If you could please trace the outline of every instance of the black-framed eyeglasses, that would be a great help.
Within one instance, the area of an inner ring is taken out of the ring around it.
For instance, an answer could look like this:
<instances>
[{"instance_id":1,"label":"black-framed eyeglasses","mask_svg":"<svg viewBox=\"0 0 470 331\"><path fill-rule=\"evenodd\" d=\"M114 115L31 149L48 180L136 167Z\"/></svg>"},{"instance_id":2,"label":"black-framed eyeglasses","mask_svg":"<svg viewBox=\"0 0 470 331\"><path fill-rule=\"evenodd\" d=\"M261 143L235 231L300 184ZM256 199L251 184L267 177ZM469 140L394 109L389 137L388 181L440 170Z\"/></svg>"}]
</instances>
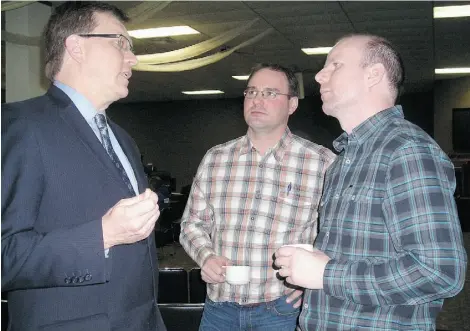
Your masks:
<instances>
[{"instance_id":1,"label":"black-framed eyeglasses","mask_svg":"<svg viewBox=\"0 0 470 331\"><path fill-rule=\"evenodd\" d=\"M265 99L274 99L279 95L284 95L288 97L289 98L293 96L289 94L280 93L278 90L267 89L260 91L256 89L252 88L249 88L245 90L243 94L244 94L245 98L252 99L256 98L259 93L261 93L261 96Z\"/></svg>"},{"instance_id":2,"label":"black-framed eyeglasses","mask_svg":"<svg viewBox=\"0 0 470 331\"><path fill-rule=\"evenodd\" d=\"M127 37L122 34L79 34L77 35L82 37L89 38L95 37L106 38L114 38L118 39L118 46L120 50L134 52L133 46L131 42Z\"/></svg>"}]
</instances>

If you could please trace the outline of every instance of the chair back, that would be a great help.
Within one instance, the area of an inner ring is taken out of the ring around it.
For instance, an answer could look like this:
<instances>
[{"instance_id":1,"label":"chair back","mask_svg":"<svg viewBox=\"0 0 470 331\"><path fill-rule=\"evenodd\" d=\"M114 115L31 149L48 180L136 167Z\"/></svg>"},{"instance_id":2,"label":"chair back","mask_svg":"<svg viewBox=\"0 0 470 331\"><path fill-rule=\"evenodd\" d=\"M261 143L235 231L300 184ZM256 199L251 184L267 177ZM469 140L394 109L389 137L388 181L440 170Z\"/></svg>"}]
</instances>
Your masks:
<instances>
[{"instance_id":1,"label":"chair back","mask_svg":"<svg viewBox=\"0 0 470 331\"><path fill-rule=\"evenodd\" d=\"M158 302L159 303L188 303L188 274L186 270L182 268L164 268L159 270Z\"/></svg>"},{"instance_id":2,"label":"chair back","mask_svg":"<svg viewBox=\"0 0 470 331\"><path fill-rule=\"evenodd\" d=\"M189 303L204 303L206 298L207 291L206 287L206 283L202 280L201 275L201 268L194 268L189 271Z\"/></svg>"},{"instance_id":3,"label":"chair back","mask_svg":"<svg viewBox=\"0 0 470 331\"><path fill-rule=\"evenodd\" d=\"M159 309L166 327L168 331L198 331L202 316L204 304L176 304L158 304Z\"/></svg>"}]
</instances>

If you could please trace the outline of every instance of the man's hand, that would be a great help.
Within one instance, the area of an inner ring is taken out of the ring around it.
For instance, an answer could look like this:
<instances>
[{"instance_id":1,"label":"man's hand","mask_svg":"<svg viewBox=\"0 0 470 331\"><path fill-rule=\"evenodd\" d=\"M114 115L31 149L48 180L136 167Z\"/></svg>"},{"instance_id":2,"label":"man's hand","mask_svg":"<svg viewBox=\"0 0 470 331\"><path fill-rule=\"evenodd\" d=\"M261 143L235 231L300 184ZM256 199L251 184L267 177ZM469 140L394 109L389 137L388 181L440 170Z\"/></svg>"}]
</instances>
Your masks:
<instances>
[{"instance_id":1,"label":"man's hand","mask_svg":"<svg viewBox=\"0 0 470 331\"><path fill-rule=\"evenodd\" d=\"M286 300L287 303L295 302L293 305L294 308L298 308L302 303L302 298L304 291L304 289L295 289L293 290L289 288L284 292L287 294L288 294L288 298Z\"/></svg>"},{"instance_id":2,"label":"man's hand","mask_svg":"<svg viewBox=\"0 0 470 331\"><path fill-rule=\"evenodd\" d=\"M280 247L275 254L275 265L281 269L278 272L281 277L286 277L286 282L295 285L311 289L323 289L323 276L325 268L330 258L322 252L318 250L310 252L301 248L289 247Z\"/></svg>"},{"instance_id":3,"label":"man's hand","mask_svg":"<svg viewBox=\"0 0 470 331\"><path fill-rule=\"evenodd\" d=\"M131 198L121 200L108 210L108 211L102 218L104 248L107 249L116 245L125 244L130 244L147 238L151 233L160 214L157 195L148 188L144 193Z\"/></svg>"},{"instance_id":4,"label":"man's hand","mask_svg":"<svg viewBox=\"0 0 470 331\"><path fill-rule=\"evenodd\" d=\"M221 256L214 256L216 255L208 257L201 269L201 276L203 280L207 283L221 283L225 281L225 267L231 264L229 260L225 257Z\"/></svg>"}]
</instances>

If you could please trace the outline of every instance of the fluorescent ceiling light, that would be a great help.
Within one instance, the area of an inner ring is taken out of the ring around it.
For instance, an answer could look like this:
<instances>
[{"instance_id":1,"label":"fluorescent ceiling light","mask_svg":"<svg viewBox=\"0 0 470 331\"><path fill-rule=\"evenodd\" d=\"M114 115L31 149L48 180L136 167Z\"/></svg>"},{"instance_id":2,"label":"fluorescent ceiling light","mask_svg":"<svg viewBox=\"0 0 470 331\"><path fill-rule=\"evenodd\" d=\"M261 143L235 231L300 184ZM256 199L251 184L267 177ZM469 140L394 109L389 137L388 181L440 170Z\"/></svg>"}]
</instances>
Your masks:
<instances>
[{"instance_id":1,"label":"fluorescent ceiling light","mask_svg":"<svg viewBox=\"0 0 470 331\"><path fill-rule=\"evenodd\" d=\"M302 48L301 50L308 55L313 55L328 54L332 47L317 47L315 48Z\"/></svg>"},{"instance_id":2,"label":"fluorescent ceiling light","mask_svg":"<svg viewBox=\"0 0 470 331\"><path fill-rule=\"evenodd\" d=\"M198 34L201 33L188 26L175 26L171 27L165 27L136 30L128 31L130 36L139 39L161 37L175 36L182 35Z\"/></svg>"},{"instance_id":3,"label":"fluorescent ceiling light","mask_svg":"<svg viewBox=\"0 0 470 331\"><path fill-rule=\"evenodd\" d=\"M198 95L215 94L223 94L224 92L220 90L200 90L198 91L182 91L183 94L192 95Z\"/></svg>"},{"instance_id":4,"label":"fluorescent ceiling light","mask_svg":"<svg viewBox=\"0 0 470 331\"><path fill-rule=\"evenodd\" d=\"M435 69L435 74L470 74L470 67L466 68L464 67L462 68L445 68Z\"/></svg>"},{"instance_id":5,"label":"fluorescent ceiling light","mask_svg":"<svg viewBox=\"0 0 470 331\"><path fill-rule=\"evenodd\" d=\"M249 76L250 75L241 75L237 76L233 76L231 77L237 80L248 80Z\"/></svg>"},{"instance_id":6,"label":"fluorescent ceiling light","mask_svg":"<svg viewBox=\"0 0 470 331\"><path fill-rule=\"evenodd\" d=\"M451 6L435 7L433 8L434 14L434 18L440 18L459 17L463 17L470 16L470 5L461 5L459 6Z\"/></svg>"}]
</instances>

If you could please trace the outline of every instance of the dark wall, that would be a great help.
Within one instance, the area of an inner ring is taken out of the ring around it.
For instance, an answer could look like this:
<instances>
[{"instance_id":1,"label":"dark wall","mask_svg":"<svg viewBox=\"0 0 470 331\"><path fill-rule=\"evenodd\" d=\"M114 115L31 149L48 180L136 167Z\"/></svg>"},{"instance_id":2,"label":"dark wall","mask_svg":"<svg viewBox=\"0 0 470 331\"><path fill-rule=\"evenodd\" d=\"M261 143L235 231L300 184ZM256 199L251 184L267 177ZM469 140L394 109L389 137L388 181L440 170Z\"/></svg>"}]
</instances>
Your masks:
<instances>
[{"instance_id":1,"label":"dark wall","mask_svg":"<svg viewBox=\"0 0 470 331\"><path fill-rule=\"evenodd\" d=\"M419 126L424 130L432 137L434 137L434 99L433 92L422 92L420 93L406 94L400 98L400 103L403 107L404 114L406 119Z\"/></svg>"},{"instance_id":2,"label":"dark wall","mask_svg":"<svg viewBox=\"0 0 470 331\"><path fill-rule=\"evenodd\" d=\"M160 102L148 103L118 103L111 106L108 112L109 116L130 133L137 143L144 158L144 163L153 163L156 169L169 171L177 181L177 189L192 183L192 179L202 158L207 150L213 146L244 135L247 129L243 116L243 98L235 99L215 99L188 101ZM332 142L342 131L336 119L324 115L321 109L321 100L317 97L308 97L299 101L299 107L289 120L289 126L292 131L297 134L332 149ZM433 100L432 93L422 93L403 97L405 116L432 135L433 115L432 110Z\"/></svg>"}]
</instances>

